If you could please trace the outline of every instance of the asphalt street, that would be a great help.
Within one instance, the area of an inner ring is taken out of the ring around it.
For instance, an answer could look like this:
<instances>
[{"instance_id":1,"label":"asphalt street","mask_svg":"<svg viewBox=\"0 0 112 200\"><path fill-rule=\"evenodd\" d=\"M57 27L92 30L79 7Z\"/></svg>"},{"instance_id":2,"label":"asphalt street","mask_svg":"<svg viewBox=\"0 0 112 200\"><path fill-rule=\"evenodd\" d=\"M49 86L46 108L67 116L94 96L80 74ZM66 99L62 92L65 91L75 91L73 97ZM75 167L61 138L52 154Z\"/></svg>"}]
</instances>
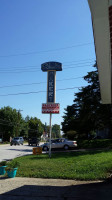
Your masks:
<instances>
[{"instance_id":1,"label":"asphalt street","mask_svg":"<svg viewBox=\"0 0 112 200\"><path fill-rule=\"evenodd\" d=\"M21 145L16 145L10 146L10 144L5 144L7 145L0 145L0 162L4 160L10 160L15 158L18 157L30 154L32 154L32 152L33 146L28 146L27 144Z\"/></svg>"}]
</instances>

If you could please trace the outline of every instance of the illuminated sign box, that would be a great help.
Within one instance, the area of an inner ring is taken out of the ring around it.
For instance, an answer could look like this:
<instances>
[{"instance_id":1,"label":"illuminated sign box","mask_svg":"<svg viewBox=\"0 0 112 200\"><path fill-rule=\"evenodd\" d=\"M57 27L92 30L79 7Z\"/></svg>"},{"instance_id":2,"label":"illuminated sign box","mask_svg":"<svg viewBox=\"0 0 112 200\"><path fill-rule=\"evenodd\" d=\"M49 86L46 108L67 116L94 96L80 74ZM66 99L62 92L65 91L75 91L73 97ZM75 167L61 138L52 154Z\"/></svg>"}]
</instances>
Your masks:
<instances>
[{"instance_id":1,"label":"illuminated sign box","mask_svg":"<svg viewBox=\"0 0 112 200\"><path fill-rule=\"evenodd\" d=\"M56 71L48 71L48 75L47 86L47 103L55 103L55 83Z\"/></svg>"},{"instance_id":2,"label":"illuminated sign box","mask_svg":"<svg viewBox=\"0 0 112 200\"><path fill-rule=\"evenodd\" d=\"M47 72L49 70L62 71L62 63L56 62L46 62L45 64L44 62L41 66L41 70L44 72Z\"/></svg>"},{"instance_id":3,"label":"illuminated sign box","mask_svg":"<svg viewBox=\"0 0 112 200\"><path fill-rule=\"evenodd\" d=\"M42 113L45 114L49 114L50 113L55 114L59 114L60 110L60 104L58 103L43 103L42 106Z\"/></svg>"}]
</instances>

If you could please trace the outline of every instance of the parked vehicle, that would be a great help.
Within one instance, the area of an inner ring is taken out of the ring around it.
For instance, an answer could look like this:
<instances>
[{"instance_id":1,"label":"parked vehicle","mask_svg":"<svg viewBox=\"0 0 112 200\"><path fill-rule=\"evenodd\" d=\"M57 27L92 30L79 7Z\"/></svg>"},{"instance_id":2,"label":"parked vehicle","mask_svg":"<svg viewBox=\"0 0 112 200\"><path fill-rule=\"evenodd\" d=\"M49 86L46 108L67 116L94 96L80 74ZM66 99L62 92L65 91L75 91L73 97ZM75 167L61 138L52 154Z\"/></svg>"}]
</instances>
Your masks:
<instances>
[{"instance_id":1,"label":"parked vehicle","mask_svg":"<svg viewBox=\"0 0 112 200\"><path fill-rule=\"evenodd\" d=\"M24 141L23 137L19 137L21 141L21 143L24 143Z\"/></svg>"},{"instance_id":2,"label":"parked vehicle","mask_svg":"<svg viewBox=\"0 0 112 200\"><path fill-rule=\"evenodd\" d=\"M29 138L28 141L28 145L35 145L35 146L39 145L40 139L35 137L31 137L33 138Z\"/></svg>"},{"instance_id":3,"label":"parked vehicle","mask_svg":"<svg viewBox=\"0 0 112 200\"><path fill-rule=\"evenodd\" d=\"M15 137L11 140L10 144L11 146L14 145L21 145L19 144L23 145L24 141L23 137Z\"/></svg>"},{"instance_id":4,"label":"parked vehicle","mask_svg":"<svg viewBox=\"0 0 112 200\"><path fill-rule=\"evenodd\" d=\"M77 142L75 141L70 141L64 138L58 138L60 139L55 139L51 140L51 145L51 149L63 149L68 150L69 148L73 148L77 147ZM41 146L44 151L47 151L49 149L50 143L48 142L45 143L41 145Z\"/></svg>"}]
</instances>

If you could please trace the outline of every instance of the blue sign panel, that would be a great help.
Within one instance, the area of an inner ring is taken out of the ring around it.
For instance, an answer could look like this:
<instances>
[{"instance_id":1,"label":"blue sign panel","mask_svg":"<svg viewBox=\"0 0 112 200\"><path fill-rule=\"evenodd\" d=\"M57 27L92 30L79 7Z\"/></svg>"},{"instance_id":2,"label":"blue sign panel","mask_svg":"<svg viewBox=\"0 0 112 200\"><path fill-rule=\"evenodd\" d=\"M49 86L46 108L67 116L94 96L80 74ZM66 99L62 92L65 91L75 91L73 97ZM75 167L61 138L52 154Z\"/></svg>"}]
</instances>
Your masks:
<instances>
[{"instance_id":1,"label":"blue sign panel","mask_svg":"<svg viewBox=\"0 0 112 200\"><path fill-rule=\"evenodd\" d=\"M53 71L48 71L48 80L47 93L47 103L54 103L55 101L55 73L57 72Z\"/></svg>"},{"instance_id":2,"label":"blue sign panel","mask_svg":"<svg viewBox=\"0 0 112 200\"><path fill-rule=\"evenodd\" d=\"M58 62L45 62L47 63L43 63L41 66L41 70L45 72L49 70L62 71L62 64Z\"/></svg>"}]
</instances>

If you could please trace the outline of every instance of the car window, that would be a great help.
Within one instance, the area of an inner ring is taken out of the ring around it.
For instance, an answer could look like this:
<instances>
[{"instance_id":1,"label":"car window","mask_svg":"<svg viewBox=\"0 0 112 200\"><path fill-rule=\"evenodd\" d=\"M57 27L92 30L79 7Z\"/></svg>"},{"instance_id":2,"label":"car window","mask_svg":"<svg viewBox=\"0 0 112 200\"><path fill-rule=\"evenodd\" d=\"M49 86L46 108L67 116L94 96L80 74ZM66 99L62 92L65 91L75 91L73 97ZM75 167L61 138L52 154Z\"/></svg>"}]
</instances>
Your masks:
<instances>
[{"instance_id":1,"label":"car window","mask_svg":"<svg viewBox=\"0 0 112 200\"><path fill-rule=\"evenodd\" d=\"M57 138L56 143L59 143L61 141L58 139Z\"/></svg>"},{"instance_id":2,"label":"car window","mask_svg":"<svg viewBox=\"0 0 112 200\"><path fill-rule=\"evenodd\" d=\"M66 140L64 139L63 138L61 142L64 142Z\"/></svg>"},{"instance_id":3,"label":"car window","mask_svg":"<svg viewBox=\"0 0 112 200\"><path fill-rule=\"evenodd\" d=\"M56 143L56 141L55 140L51 140L51 143Z\"/></svg>"},{"instance_id":4,"label":"car window","mask_svg":"<svg viewBox=\"0 0 112 200\"><path fill-rule=\"evenodd\" d=\"M14 140L18 140L19 138L20 137L15 137Z\"/></svg>"},{"instance_id":5,"label":"car window","mask_svg":"<svg viewBox=\"0 0 112 200\"><path fill-rule=\"evenodd\" d=\"M20 137L21 140L23 140L23 137Z\"/></svg>"}]
</instances>

